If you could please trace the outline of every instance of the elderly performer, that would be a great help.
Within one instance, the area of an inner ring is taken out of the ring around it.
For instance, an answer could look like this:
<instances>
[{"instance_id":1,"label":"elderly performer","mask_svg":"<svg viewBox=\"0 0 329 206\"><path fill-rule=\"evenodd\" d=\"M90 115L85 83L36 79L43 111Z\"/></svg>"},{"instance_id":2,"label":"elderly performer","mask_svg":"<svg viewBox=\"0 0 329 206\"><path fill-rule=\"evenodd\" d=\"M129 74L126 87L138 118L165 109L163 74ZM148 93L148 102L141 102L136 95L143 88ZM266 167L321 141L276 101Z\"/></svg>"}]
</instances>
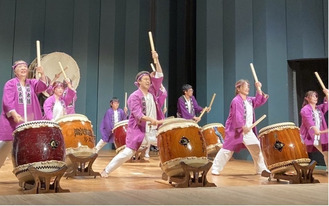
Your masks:
<instances>
[{"instance_id":1,"label":"elderly performer","mask_svg":"<svg viewBox=\"0 0 329 206\"><path fill-rule=\"evenodd\" d=\"M6 158L12 147L13 136L12 134L16 127L20 124L29 121L42 119L42 115L39 101L38 100L37 94L42 92L46 90L48 86L46 81L47 81L42 67L37 67L36 70L41 75L39 80L35 79L28 79L28 65L24 60L15 61L12 67L15 77L11 79L5 83L3 91L2 106L2 111L0 119L0 167L2 166Z\"/></svg>"}]
</instances>

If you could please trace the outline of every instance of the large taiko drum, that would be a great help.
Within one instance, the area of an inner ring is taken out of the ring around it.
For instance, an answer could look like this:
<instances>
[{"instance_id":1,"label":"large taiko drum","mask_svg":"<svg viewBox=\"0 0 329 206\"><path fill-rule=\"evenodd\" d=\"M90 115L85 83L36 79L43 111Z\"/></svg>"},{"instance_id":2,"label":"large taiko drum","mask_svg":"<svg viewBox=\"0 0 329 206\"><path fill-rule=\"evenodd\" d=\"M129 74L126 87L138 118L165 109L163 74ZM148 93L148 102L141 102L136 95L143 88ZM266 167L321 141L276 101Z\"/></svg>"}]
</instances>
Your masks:
<instances>
[{"instance_id":1,"label":"large taiko drum","mask_svg":"<svg viewBox=\"0 0 329 206\"><path fill-rule=\"evenodd\" d=\"M32 121L22 124L17 127L13 133L14 138L13 145L12 156L12 160L14 168L13 172L19 180L21 186L22 183L27 182L34 181L33 177L28 170L28 166L32 166L38 170L44 172L52 172L57 170L61 168L65 165L65 147L63 138L62 133L58 124L54 122L42 120L37 121Z\"/></svg>"},{"instance_id":2,"label":"large taiko drum","mask_svg":"<svg viewBox=\"0 0 329 206\"><path fill-rule=\"evenodd\" d=\"M259 131L259 135L261 147L265 162L269 170L273 173L283 173L295 171L294 167L292 162L295 161L299 164L303 166L308 166L311 160L308 157L306 146L302 143L298 127L296 127L294 123L290 122L284 122L267 126Z\"/></svg>"},{"instance_id":3,"label":"large taiko drum","mask_svg":"<svg viewBox=\"0 0 329 206\"><path fill-rule=\"evenodd\" d=\"M201 133L201 128L193 121L180 118L176 118L165 121L164 125L161 125L158 131L157 138L157 145L159 150L160 162L161 169L169 176L184 176L184 171L180 166L180 162L183 162L190 166L194 167L198 167L206 165L208 163L206 147L205 141Z\"/></svg>"},{"instance_id":4,"label":"large taiko drum","mask_svg":"<svg viewBox=\"0 0 329 206\"><path fill-rule=\"evenodd\" d=\"M210 123L212 124L208 124L202 127L202 133L205 140L207 149L207 153L210 154L216 153L218 152L216 148L217 146L220 148L222 148L224 142L225 136L225 129L223 125L219 123Z\"/></svg>"},{"instance_id":5,"label":"large taiko drum","mask_svg":"<svg viewBox=\"0 0 329 206\"><path fill-rule=\"evenodd\" d=\"M84 115L80 114L71 114L69 115L65 115L62 117L57 119L56 121L59 125L61 127L64 139L66 150L66 154L72 154L77 157L82 157L80 158L88 157L95 153L96 153L95 142L95 138L92 125L90 120Z\"/></svg>"},{"instance_id":6,"label":"large taiko drum","mask_svg":"<svg viewBox=\"0 0 329 206\"><path fill-rule=\"evenodd\" d=\"M114 124L114 127L112 131L114 135L114 144L116 148L116 153L118 153L124 149L126 144L126 136L128 124L128 120L124 120L119 122L118 122Z\"/></svg>"}]
</instances>

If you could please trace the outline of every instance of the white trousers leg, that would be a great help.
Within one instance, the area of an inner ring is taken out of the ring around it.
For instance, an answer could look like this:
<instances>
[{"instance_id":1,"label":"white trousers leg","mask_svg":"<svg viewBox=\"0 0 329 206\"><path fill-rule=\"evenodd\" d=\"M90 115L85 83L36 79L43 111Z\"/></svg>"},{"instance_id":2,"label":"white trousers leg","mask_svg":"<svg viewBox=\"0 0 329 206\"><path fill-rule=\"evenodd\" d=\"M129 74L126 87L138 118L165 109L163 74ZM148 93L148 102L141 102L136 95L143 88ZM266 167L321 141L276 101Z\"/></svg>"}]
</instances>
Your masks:
<instances>
[{"instance_id":1,"label":"white trousers leg","mask_svg":"<svg viewBox=\"0 0 329 206\"><path fill-rule=\"evenodd\" d=\"M314 145L322 154L323 155L326 167L328 168L328 151L322 151L322 147L320 143L319 145L316 146Z\"/></svg>"},{"instance_id":2,"label":"white trousers leg","mask_svg":"<svg viewBox=\"0 0 329 206\"><path fill-rule=\"evenodd\" d=\"M0 168L1 168L7 157L12 149L13 145L13 141L0 141Z\"/></svg>"},{"instance_id":3,"label":"white trousers leg","mask_svg":"<svg viewBox=\"0 0 329 206\"><path fill-rule=\"evenodd\" d=\"M100 139L95 148L96 148L96 153L97 153L108 143L106 142L105 142L101 139Z\"/></svg>"},{"instance_id":4,"label":"white trousers leg","mask_svg":"<svg viewBox=\"0 0 329 206\"><path fill-rule=\"evenodd\" d=\"M128 160L134 155L136 151L131 149L127 147L126 148L114 157L106 167L105 170L106 173L108 174L112 172Z\"/></svg>"},{"instance_id":5,"label":"white trousers leg","mask_svg":"<svg viewBox=\"0 0 329 206\"><path fill-rule=\"evenodd\" d=\"M213 162L212 169L212 173L214 174L218 174L222 171L224 167L230 159L234 153L234 151L232 151L225 149L221 148L223 149L220 149L215 158Z\"/></svg>"},{"instance_id":6,"label":"white trousers leg","mask_svg":"<svg viewBox=\"0 0 329 206\"><path fill-rule=\"evenodd\" d=\"M256 171L257 174L262 174L260 173L264 170L268 170L265 164L263 156L261 150L260 145L256 144L251 144L253 145L245 145L250 153L252 157Z\"/></svg>"}]
</instances>

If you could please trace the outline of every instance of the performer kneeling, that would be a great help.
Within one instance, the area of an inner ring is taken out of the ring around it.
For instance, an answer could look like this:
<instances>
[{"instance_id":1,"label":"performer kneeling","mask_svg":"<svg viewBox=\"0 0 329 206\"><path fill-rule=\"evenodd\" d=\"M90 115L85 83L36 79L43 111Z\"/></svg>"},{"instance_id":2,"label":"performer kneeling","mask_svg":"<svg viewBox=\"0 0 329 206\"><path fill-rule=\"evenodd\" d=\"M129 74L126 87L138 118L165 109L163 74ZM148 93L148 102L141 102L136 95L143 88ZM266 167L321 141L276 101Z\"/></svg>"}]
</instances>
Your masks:
<instances>
[{"instance_id":1,"label":"performer kneeling","mask_svg":"<svg viewBox=\"0 0 329 206\"><path fill-rule=\"evenodd\" d=\"M268 100L268 95L264 94L261 89L262 84L260 82L256 82L255 85L258 89L255 97L246 96L249 94L250 86L248 81L243 79L236 82L235 86L236 90L236 95L231 102L229 115L225 127L225 141L221 150L217 154L213 162L212 171L212 175L219 175L223 169L226 164L232 156L234 152L237 152L245 146L246 146L250 153L253 159L257 174L260 174L264 171L269 172L266 167L260 146L260 142L256 136L256 127L251 130L251 126L255 120L254 108L256 108L264 104Z\"/></svg>"},{"instance_id":2,"label":"performer kneeling","mask_svg":"<svg viewBox=\"0 0 329 206\"><path fill-rule=\"evenodd\" d=\"M161 110L163 104L166 97L166 95L162 96L161 98L157 98L156 94L160 92L160 88L163 80L163 75L161 67L158 58L158 54L153 50L152 55L153 59L156 59L156 72L153 78L148 71L142 71L137 74L135 80L136 80L135 85L139 88L129 96L128 101L128 107L131 113L129 119L128 123L128 127L126 137L126 145L125 149L115 156L111 161L106 167L101 174L102 177L108 177L109 173L113 172L117 168L132 157L140 147L145 137L146 142L149 136L156 135L156 131L157 125L161 123L159 120L164 119L164 115Z\"/></svg>"}]
</instances>

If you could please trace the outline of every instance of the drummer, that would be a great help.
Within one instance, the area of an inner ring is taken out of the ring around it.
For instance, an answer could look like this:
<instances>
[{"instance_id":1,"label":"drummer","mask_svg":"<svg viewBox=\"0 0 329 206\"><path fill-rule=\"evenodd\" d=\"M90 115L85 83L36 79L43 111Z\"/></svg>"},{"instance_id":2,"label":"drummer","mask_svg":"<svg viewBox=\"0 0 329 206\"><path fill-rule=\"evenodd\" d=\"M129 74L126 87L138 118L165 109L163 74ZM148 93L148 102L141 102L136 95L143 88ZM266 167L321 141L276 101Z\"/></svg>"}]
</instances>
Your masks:
<instances>
[{"instance_id":1,"label":"drummer","mask_svg":"<svg viewBox=\"0 0 329 206\"><path fill-rule=\"evenodd\" d=\"M42 92L46 90L48 86L48 83L42 67L36 67L36 71L41 74L39 80L35 79L27 79L28 75L28 65L24 60L15 61L12 67L15 77L5 83L3 91L2 106L2 110L0 118L0 167L2 166L7 156L12 148L13 135L12 134L16 127L20 124L29 121L37 120L41 120L42 118L41 108L38 99L37 94Z\"/></svg>"},{"instance_id":2,"label":"drummer","mask_svg":"<svg viewBox=\"0 0 329 206\"><path fill-rule=\"evenodd\" d=\"M302 119L302 123L300 129L300 133L303 140L307 148L307 151L310 152L320 151L323 155L325 162L327 168L328 166L328 130L324 114L328 111L328 89L324 89L323 91L326 95L324 103L317 105L318 100L318 96L317 92L313 91L308 91L305 95L304 101L300 112ZM328 172L328 169L325 170Z\"/></svg>"},{"instance_id":3,"label":"drummer","mask_svg":"<svg viewBox=\"0 0 329 206\"><path fill-rule=\"evenodd\" d=\"M117 168L132 157L140 147L144 139L151 135L156 135L156 131L157 125L161 123L160 119L164 119L164 116L161 110L161 105L163 105L166 95L161 98L156 98L156 95L159 91L163 80L163 76L162 69L158 57L158 53L152 50L152 57L154 61L156 66L156 71L154 77L151 77L150 73L146 71L142 71L137 74L135 80L135 85L139 88L129 96L128 101L128 107L131 113L129 119L127 132L126 137L126 145L125 149L115 156L102 172L101 175L103 177L108 177L109 173L113 172Z\"/></svg>"},{"instance_id":4,"label":"drummer","mask_svg":"<svg viewBox=\"0 0 329 206\"><path fill-rule=\"evenodd\" d=\"M69 114L73 114L77 113L75 111L75 103L77 99L77 91L74 96L72 101L68 103L67 107L66 108L66 113ZM64 90L64 96L68 93L68 89L69 89L67 84L64 78L63 82ZM72 81L70 78L70 82L72 86Z\"/></svg>"},{"instance_id":5,"label":"drummer","mask_svg":"<svg viewBox=\"0 0 329 206\"><path fill-rule=\"evenodd\" d=\"M126 107L125 106L123 111L121 108L119 108L120 103L118 98L117 97L113 97L110 101L110 107L104 115L100 126L100 130L102 137L99 141L96 146L96 153L97 153L108 143L112 143L113 141L114 134L112 133L115 123L122 121L127 119L128 115L128 108Z\"/></svg>"},{"instance_id":6,"label":"drummer","mask_svg":"<svg viewBox=\"0 0 329 206\"><path fill-rule=\"evenodd\" d=\"M177 117L179 118L192 119L197 122L198 122L202 119L201 118L197 116L196 117L197 113L201 113L201 112L204 108L198 105L197 101L193 95L193 90L192 86L188 84L184 84L182 87L182 89L183 95L178 98L177 107ZM210 112L211 108L207 108L206 111L209 112Z\"/></svg>"},{"instance_id":7,"label":"drummer","mask_svg":"<svg viewBox=\"0 0 329 206\"><path fill-rule=\"evenodd\" d=\"M72 86L69 79L66 79L66 80L68 87L67 93L68 94L64 95L64 87L63 83L59 81L55 81L52 86L54 92L52 96L48 97L44 103L43 107L44 111L44 119L49 120L55 121L57 119L67 114L66 110L67 106L73 99L76 94L76 92Z\"/></svg>"},{"instance_id":8,"label":"drummer","mask_svg":"<svg viewBox=\"0 0 329 206\"><path fill-rule=\"evenodd\" d=\"M254 109L266 103L269 95L263 93L261 89L262 84L260 82L256 82L255 85L257 89L256 97L252 97L248 96L249 92L249 82L246 80L241 79L235 83L236 95L231 102L229 115L225 127L225 141L222 149L220 149L215 158L213 162L212 171L212 175L219 175L228 161L229 161L233 154L246 146L250 153L253 159L255 168L256 170L256 174L262 174L262 176L268 176L270 173L266 167L260 146L260 142L256 136L256 126L251 130L251 126L255 120L255 116Z\"/></svg>"}]
</instances>

